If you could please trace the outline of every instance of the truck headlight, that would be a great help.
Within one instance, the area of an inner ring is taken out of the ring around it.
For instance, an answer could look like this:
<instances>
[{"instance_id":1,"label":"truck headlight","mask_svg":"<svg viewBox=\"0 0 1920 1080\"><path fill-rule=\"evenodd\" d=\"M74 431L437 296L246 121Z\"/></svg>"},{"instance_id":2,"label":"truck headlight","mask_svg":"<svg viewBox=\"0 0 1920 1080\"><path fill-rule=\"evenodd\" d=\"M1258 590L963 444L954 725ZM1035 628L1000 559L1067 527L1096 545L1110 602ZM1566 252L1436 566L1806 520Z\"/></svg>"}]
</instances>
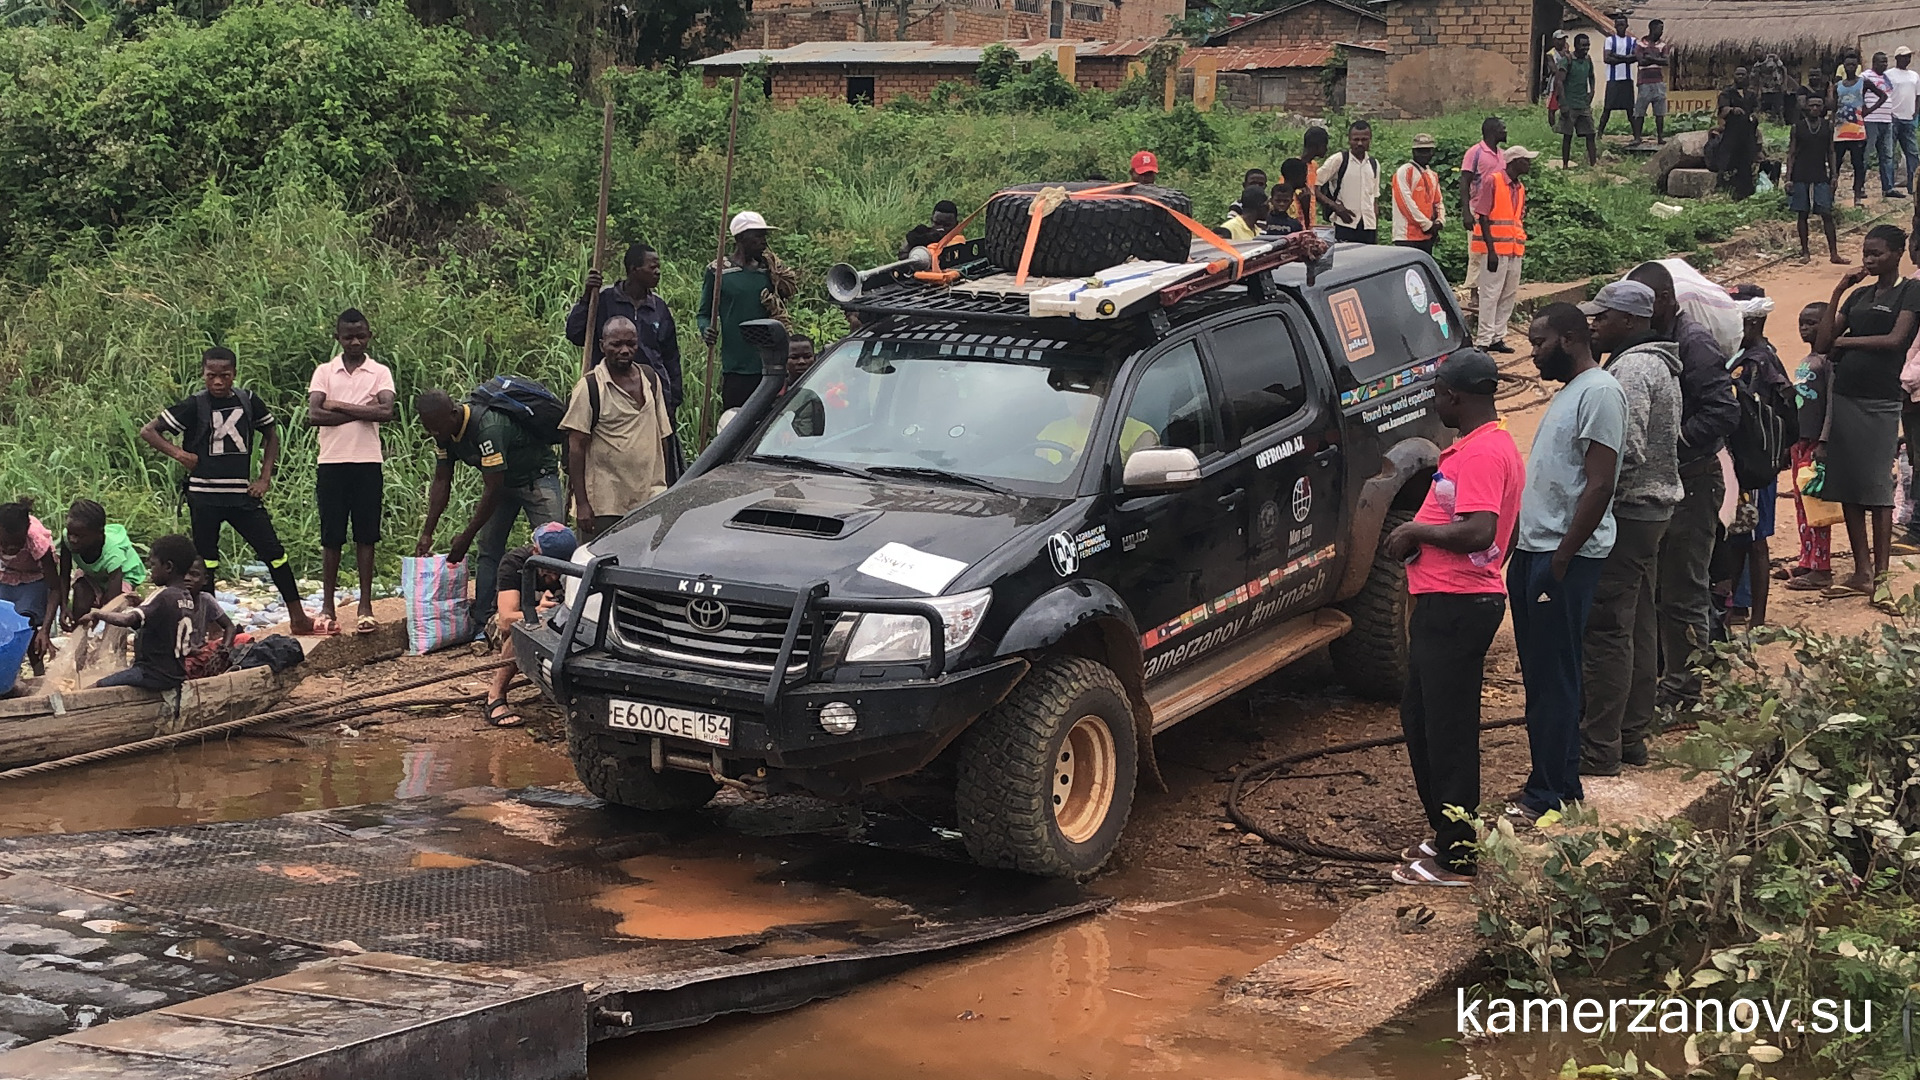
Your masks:
<instances>
[{"instance_id":1,"label":"truck headlight","mask_svg":"<svg viewBox=\"0 0 1920 1080\"><path fill-rule=\"evenodd\" d=\"M919 615L880 614L846 615L838 622L829 638L829 655L838 655L846 663L913 662L929 659L931 653L929 622ZM941 613L945 628L945 649L950 654L963 648L975 634L990 604L991 588L985 588L958 595L932 598L924 601ZM834 647L844 641L844 650Z\"/></svg>"},{"instance_id":2,"label":"truck headlight","mask_svg":"<svg viewBox=\"0 0 1920 1080\"><path fill-rule=\"evenodd\" d=\"M562 577L562 606L557 615L563 618L566 611L570 612L583 578L572 576ZM588 597L582 613L583 631L590 632L587 628L596 626L601 614L602 596L597 593ZM583 566L595 556L588 544L580 544L575 551L569 562Z\"/></svg>"}]
</instances>

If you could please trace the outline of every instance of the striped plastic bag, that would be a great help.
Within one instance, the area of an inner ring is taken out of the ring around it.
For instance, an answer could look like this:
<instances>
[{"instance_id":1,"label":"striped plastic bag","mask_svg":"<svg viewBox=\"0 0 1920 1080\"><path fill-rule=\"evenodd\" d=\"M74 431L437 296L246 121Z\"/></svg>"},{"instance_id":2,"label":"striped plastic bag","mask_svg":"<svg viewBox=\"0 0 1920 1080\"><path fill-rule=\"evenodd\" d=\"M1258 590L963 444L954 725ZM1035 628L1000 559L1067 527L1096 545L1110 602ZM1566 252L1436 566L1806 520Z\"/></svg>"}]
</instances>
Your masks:
<instances>
[{"instance_id":1,"label":"striped plastic bag","mask_svg":"<svg viewBox=\"0 0 1920 1080\"><path fill-rule=\"evenodd\" d=\"M467 598L467 563L451 563L446 557L437 555L422 558L402 557L402 593L407 607L408 654L422 655L469 639L469 602Z\"/></svg>"}]
</instances>

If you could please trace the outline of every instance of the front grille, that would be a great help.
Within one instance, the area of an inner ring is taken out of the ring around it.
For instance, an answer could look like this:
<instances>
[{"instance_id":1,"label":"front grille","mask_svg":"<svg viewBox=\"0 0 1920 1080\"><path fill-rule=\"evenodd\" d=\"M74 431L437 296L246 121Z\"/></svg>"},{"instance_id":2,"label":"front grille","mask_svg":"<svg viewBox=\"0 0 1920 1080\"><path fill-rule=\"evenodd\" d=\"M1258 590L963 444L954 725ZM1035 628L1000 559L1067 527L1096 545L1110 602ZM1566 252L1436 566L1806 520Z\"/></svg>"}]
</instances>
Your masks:
<instances>
[{"instance_id":1,"label":"front grille","mask_svg":"<svg viewBox=\"0 0 1920 1080\"><path fill-rule=\"evenodd\" d=\"M620 646L659 658L734 671L771 674L787 628L790 611L749 604L727 603L728 617L725 627L713 631L695 627L688 617L688 598L680 596L657 596L622 588L615 595L613 629ZM796 673L806 668L813 637L811 622L802 623L787 672Z\"/></svg>"}]
</instances>

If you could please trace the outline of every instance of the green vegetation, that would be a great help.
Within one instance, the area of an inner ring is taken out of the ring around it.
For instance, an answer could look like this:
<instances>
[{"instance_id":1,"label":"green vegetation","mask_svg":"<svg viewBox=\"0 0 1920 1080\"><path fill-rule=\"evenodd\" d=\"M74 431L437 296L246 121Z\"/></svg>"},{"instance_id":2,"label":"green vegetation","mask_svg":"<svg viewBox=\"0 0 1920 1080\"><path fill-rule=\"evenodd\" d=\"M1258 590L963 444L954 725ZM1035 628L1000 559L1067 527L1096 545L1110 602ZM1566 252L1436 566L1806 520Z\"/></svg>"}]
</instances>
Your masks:
<instances>
[{"instance_id":1,"label":"green vegetation","mask_svg":"<svg viewBox=\"0 0 1920 1080\"><path fill-rule=\"evenodd\" d=\"M477 1L427 27L400 5L354 7L253 0L188 18L166 12L126 24L58 18L0 30L0 419L12 436L0 448L0 496L35 494L51 515L76 495L97 496L141 538L179 524L176 468L138 444L138 425L195 384L199 351L217 341L239 351L242 377L285 419L298 420L311 367L331 356L331 315L349 305L368 311L376 328L375 354L394 366L403 398L436 383L458 391L497 371L519 371L567 390L579 363L559 331L586 269L597 180L600 94L612 95L619 119L608 258L612 277L626 242L644 237L667 259L663 291L681 320L691 400L698 400L705 364L691 316L701 269L715 254L731 89L668 70L611 71L580 97L580 74L551 39L561 22L511 41L513 21ZM936 102L902 100L862 109L823 101L775 112L750 76L742 98L733 207L758 209L780 228L774 248L804 275L795 326L827 342L845 332L845 319L824 300L825 268L842 259L864 266L892 258L900 236L944 196L971 210L1007 183L1124 175L1134 149L1156 149L1166 182L1191 192L1200 220L1220 221L1248 165L1269 169L1298 149L1300 130L1265 114L1157 109L1157 89L1135 84L1114 94L1074 91L1050 65L1001 63L992 87L944 86ZM1647 218L1651 194L1625 164L1599 176L1538 174L1529 277L1565 281L1725 236L1740 222L1776 211L1770 200L1700 203L1671 223ZM312 433L294 423L271 504L302 573L317 565L311 505ZM389 559L412 546L428 461L417 427L403 421L389 428ZM1416 129L1435 134L1445 178L1478 135L1478 113L1378 126L1375 148L1388 166L1403 160ZM1537 110L1510 114L1515 140L1541 148L1551 139ZM1457 225L1444 233L1439 258L1457 280L1464 266L1465 235Z\"/></svg>"},{"instance_id":2,"label":"green vegetation","mask_svg":"<svg viewBox=\"0 0 1920 1080\"><path fill-rule=\"evenodd\" d=\"M1482 921L1510 989L1557 993L1567 978L1600 975L1638 996L1665 1000L1795 1001L1810 1026L1808 1003L1821 998L1854 1002L1854 1029L1691 1037L1667 1065L1671 1073L1756 1077L1787 1054L1794 1075L1914 1078L1917 1067L1902 1046L1901 1017L1920 981L1920 815L1912 797L1920 772L1920 589L1898 600L1902 617L1861 638L1767 627L1739 646L1721 646L1694 733L1665 757L1673 764L1712 778L1727 813L1708 827L1680 819L1649 827L1601 826L1585 815L1533 836L1515 832L1505 820L1482 839ZM1860 1031L1863 999L1874 1002L1873 1030ZM1791 652L1792 663L1763 662L1755 653Z\"/></svg>"}]
</instances>

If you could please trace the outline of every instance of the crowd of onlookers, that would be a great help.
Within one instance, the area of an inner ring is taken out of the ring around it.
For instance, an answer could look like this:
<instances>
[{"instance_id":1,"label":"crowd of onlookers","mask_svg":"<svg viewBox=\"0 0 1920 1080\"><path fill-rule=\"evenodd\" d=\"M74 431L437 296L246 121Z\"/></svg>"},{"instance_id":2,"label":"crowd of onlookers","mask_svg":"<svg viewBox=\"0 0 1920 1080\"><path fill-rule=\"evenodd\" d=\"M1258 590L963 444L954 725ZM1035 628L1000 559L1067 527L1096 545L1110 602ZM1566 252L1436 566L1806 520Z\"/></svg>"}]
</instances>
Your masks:
<instances>
[{"instance_id":1,"label":"crowd of onlookers","mask_svg":"<svg viewBox=\"0 0 1920 1080\"><path fill-rule=\"evenodd\" d=\"M1895 611L1888 579L1891 556L1920 554L1911 487L1920 440L1920 278L1901 273L1910 237L1895 225L1879 225L1865 235L1859 265L1836 282L1830 301L1810 305L1797 316L1803 353L1790 369L1765 333L1774 302L1753 284L1722 293L1708 283L1677 285L1674 266L1645 263L1583 305L1555 303L1537 313L1527 330L1540 377L1561 384L1539 426L1525 467L1494 409L1497 368L1479 349L1452 354L1437 369L1434 409L1460 436L1445 452L1420 514L1390 537L1390 553L1409 558L1411 677L1401 709L1414 775L1435 838L1409 849L1395 879L1410 884L1465 885L1474 872L1472 818L1447 811L1481 804L1478 734L1482 664L1509 605L1525 691L1532 771L1505 811L1523 823L1584 798L1582 776L1611 776L1648 762L1647 739L1661 713L1696 703L1710 643L1734 626L1764 623L1770 584ZM1798 559L1775 571L1769 548L1783 473L1798 516ZM1843 522L1852 555L1850 574L1836 578L1831 565L1830 527ZM1716 305L1729 305L1741 316L1739 342L1732 348L1709 325ZM1903 427L1907 492L1896 484ZM1895 504L1906 516L1896 537Z\"/></svg>"}]
</instances>

